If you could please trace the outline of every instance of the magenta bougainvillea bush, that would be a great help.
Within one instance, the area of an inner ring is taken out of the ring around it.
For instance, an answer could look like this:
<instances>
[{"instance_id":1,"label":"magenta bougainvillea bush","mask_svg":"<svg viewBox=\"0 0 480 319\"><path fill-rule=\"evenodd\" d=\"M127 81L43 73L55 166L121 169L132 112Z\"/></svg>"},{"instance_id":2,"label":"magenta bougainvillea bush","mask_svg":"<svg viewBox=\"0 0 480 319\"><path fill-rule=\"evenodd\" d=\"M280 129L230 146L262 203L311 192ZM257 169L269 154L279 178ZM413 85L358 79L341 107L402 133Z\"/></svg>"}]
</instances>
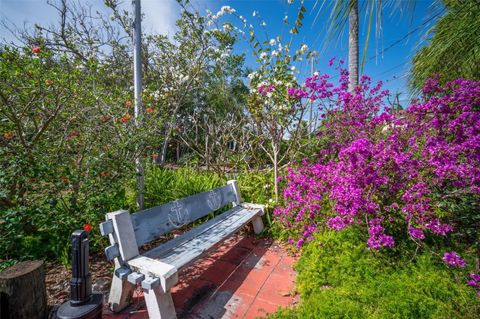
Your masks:
<instances>
[{"instance_id":1,"label":"magenta bougainvillea bush","mask_svg":"<svg viewBox=\"0 0 480 319\"><path fill-rule=\"evenodd\" d=\"M394 246L401 240L409 239L419 243L428 236L444 236L456 231L452 217L456 212L446 209L442 203L453 198L469 196L478 201L480 192L480 82L459 79L442 85L434 78L427 81L423 90L423 98L412 102L410 106L402 110L390 108L386 103L388 92L382 90L382 82L372 85L370 77L363 76L358 87L352 92L348 92L348 73L339 67L341 77L338 85L333 85L329 80L329 76L317 74L307 79L302 87L293 88L288 91L291 97L298 99L309 99L322 106L323 122L318 134L322 142L322 148L316 159L305 159L301 165L290 168L284 178L283 205L275 209L276 218L291 230L291 240L299 247L311 239L317 229L327 227L338 231L353 225L360 225L368 235L368 246L374 250ZM444 261L462 265L461 261L449 255Z\"/></svg>"}]
</instances>

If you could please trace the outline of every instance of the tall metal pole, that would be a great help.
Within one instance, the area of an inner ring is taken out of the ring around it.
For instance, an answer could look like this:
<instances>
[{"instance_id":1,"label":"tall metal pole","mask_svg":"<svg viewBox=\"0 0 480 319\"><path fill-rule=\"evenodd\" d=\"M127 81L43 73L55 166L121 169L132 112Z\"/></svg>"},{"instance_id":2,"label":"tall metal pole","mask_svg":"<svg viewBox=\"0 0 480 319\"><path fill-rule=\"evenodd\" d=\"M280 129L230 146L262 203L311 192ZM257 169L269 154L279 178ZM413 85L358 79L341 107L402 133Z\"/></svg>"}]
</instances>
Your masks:
<instances>
[{"instance_id":1,"label":"tall metal pole","mask_svg":"<svg viewBox=\"0 0 480 319\"><path fill-rule=\"evenodd\" d=\"M313 102L314 101L310 100L309 119L308 131L309 134L314 133L313 116ZM312 78L314 74L314 67L315 59L317 55L317 51L313 51L311 55L311 74Z\"/></svg>"},{"instance_id":2,"label":"tall metal pole","mask_svg":"<svg viewBox=\"0 0 480 319\"><path fill-rule=\"evenodd\" d=\"M142 93L142 74L141 51L141 4L140 0L132 0L132 4L134 13L133 38L134 46L133 54L134 62L134 93L135 97L134 106L135 124L137 128L141 128L142 124L142 114L143 112L141 95ZM142 210L144 206L144 190L145 186L144 181L144 168L142 155L137 153L136 163L137 183L137 189L138 193L137 200L137 206Z\"/></svg>"}]
</instances>

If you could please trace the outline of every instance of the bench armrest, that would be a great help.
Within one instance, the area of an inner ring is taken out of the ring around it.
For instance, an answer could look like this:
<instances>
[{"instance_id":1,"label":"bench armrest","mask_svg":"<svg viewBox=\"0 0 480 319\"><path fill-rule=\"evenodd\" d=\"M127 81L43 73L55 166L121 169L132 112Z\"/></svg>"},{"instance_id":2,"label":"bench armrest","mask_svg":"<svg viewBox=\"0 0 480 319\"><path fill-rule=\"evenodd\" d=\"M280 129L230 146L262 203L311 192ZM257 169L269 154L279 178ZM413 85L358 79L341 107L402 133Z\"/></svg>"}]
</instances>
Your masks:
<instances>
[{"instance_id":1,"label":"bench armrest","mask_svg":"<svg viewBox=\"0 0 480 319\"><path fill-rule=\"evenodd\" d=\"M265 212L265 205L250 203L241 203L240 206L246 209L251 210L260 210L261 212L261 214L259 215L263 216Z\"/></svg>"},{"instance_id":2,"label":"bench armrest","mask_svg":"<svg viewBox=\"0 0 480 319\"><path fill-rule=\"evenodd\" d=\"M178 282L178 272L176 268L172 265L147 257L141 255L127 261L128 266L134 271L146 275L144 276L159 278L162 292L165 293Z\"/></svg>"}]
</instances>

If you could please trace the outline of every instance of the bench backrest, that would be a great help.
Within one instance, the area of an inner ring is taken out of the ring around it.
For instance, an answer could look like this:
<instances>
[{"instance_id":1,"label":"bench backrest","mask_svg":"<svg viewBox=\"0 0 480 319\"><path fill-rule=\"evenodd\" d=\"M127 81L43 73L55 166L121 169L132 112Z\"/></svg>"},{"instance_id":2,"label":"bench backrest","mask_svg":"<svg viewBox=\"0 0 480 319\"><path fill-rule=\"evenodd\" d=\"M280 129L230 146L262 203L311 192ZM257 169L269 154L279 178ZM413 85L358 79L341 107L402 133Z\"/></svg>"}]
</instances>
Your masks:
<instances>
[{"instance_id":1,"label":"bench backrest","mask_svg":"<svg viewBox=\"0 0 480 319\"><path fill-rule=\"evenodd\" d=\"M209 214L233 202L241 202L240 196L236 182L232 181L227 185L205 192L181 199L132 214L132 219L137 245L140 246L157 238L175 229L177 229Z\"/></svg>"}]
</instances>

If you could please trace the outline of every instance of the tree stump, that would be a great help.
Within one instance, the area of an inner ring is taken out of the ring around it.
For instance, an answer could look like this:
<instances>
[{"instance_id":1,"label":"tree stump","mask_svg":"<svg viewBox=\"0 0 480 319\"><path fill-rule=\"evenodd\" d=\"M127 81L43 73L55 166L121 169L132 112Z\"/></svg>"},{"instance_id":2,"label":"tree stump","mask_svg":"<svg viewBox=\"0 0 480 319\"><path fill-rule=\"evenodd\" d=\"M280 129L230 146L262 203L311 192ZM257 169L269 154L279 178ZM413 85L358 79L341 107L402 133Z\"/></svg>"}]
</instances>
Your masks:
<instances>
[{"instance_id":1,"label":"tree stump","mask_svg":"<svg viewBox=\"0 0 480 319\"><path fill-rule=\"evenodd\" d=\"M25 261L17 264L0 273L0 318L5 319L19 319L23 318L27 319L44 319L47 312L46 296L45 277L45 270L43 261Z\"/></svg>"}]
</instances>

